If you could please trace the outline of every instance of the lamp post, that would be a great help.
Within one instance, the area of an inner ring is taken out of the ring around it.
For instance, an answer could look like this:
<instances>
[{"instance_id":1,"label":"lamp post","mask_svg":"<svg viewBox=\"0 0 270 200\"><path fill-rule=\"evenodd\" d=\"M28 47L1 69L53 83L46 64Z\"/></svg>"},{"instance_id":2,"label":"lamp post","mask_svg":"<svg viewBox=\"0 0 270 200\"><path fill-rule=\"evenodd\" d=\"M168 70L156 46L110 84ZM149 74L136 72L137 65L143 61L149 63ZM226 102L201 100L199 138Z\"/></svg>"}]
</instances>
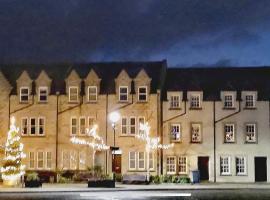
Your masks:
<instances>
[{"instance_id":1,"label":"lamp post","mask_svg":"<svg viewBox=\"0 0 270 200\"><path fill-rule=\"evenodd\" d=\"M113 160L113 178L115 182L115 163L116 165L115 160L116 162L115 157L115 137L116 133L115 132L116 126L116 122L118 122L120 118L120 114L117 112L113 112L109 114L109 118L112 123L112 125L114 137L113 150L112 148L113 152L112 156Z\"/></svg>"}]
</instances>

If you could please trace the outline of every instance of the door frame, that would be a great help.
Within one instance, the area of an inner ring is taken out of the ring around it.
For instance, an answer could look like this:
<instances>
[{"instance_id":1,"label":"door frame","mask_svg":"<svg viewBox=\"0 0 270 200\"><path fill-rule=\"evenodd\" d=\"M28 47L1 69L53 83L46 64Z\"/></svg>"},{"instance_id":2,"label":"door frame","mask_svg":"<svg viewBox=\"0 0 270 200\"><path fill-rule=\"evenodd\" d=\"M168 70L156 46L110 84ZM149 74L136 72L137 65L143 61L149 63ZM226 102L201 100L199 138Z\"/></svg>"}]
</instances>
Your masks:
<instances>
[{"instance_id":1,"label":"door frame","mask_svg":"<svg viewBox=\"0 0 270 200\"><path fill-rule=\"evenodd\" d=\"M209 181L209 177L210 179L209 174L209 163L210 157L208 156L198 156L197 158L198 160L197 161L198 171L200 169L199 166L200 161L199 163L200 158L205 159L207 159L207 173L208 179L201 179L201 175L200 178L200 180L205 181Z\"/></svg>"},{"instance_id":2,"label":"door frame","mask_svg":"<svg viewBox=\"0 0 270 200\"><path fill-rule=\"evenodd\" d=\"M267 182L268 179L267 174L267 156L255 156L254 159L254 182ZM265 160L265 178L264 176L265 180L261 181L256 180L256 159L260 159L260 158Z\"/></svg>"}]
</instances>

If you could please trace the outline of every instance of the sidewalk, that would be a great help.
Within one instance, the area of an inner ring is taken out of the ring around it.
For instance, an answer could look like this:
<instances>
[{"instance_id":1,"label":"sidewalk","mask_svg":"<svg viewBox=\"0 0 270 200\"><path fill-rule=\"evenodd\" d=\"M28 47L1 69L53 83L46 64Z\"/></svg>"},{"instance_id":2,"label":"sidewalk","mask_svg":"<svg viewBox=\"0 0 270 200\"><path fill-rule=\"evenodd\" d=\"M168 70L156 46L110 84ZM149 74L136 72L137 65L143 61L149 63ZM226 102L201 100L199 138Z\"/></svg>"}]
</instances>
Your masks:
<instances>
[{"instance_id":1,"label":"sidewalk","mask_svg":"<svg viewBox=\"0 0 270 200\"><path fill-rule=\"evenodd\" d=\"M270 189L270 184L264 183L265 184L245 183L205 183L190 185L192 184L162 184L156 185L152 184L148 185L129 185L117 184L115 188L87 188L87 183L83 184L45 184L40 188L18 188L20 187L8 188L0 185L0 193L21 193L21 192L25 193L46 192L98 192L102 191L106 192L129 191L160 191L165 190L163 191L170 190L214 190L218 189L220 190L251 189Z\"/></svg>"}]
</instances>

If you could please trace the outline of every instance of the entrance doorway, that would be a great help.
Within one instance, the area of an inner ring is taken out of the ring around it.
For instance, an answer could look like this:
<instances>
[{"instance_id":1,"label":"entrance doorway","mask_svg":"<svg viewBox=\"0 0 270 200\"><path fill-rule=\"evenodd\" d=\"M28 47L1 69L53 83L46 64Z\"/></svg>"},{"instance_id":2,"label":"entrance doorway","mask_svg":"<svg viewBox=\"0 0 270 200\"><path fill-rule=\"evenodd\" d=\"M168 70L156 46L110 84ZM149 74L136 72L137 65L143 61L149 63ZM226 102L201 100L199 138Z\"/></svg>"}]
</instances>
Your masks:
<instances>
[{"instance_id":1,"label":"entrance doorway","mask_svg":"<svg viewBox=\"0 0 270 200\"><path fill-rule=\"evenodd\" d=\"M255 157L255 182L266 182L267 180L267 158L265 157Z\"/></svg>"},{"instance_id":2,"label":"entrance doorway","mask_svg":"<svg viewBox=\"0 0 270 200\"><path fill-rule=\"evenodd\" d=\"M209 157L205 156L206 157L198 157L198 169L200 172L200 180L207 180L208 182L209 178Z\"/></svg>"},{"instance_id":3,"label":"entrance doorway","mask_svg":"<svg viewBox=\"0 0 270 200\"><path fill-rule=\"evenodd\" d=\"M119 173L120 175L121 171L121 154L116 154L112 155L115 156L115 161L112 159L112 171L118 174ZM115 162L115 166L114 163L114 161Z\"/></svg>"}]
</instances>

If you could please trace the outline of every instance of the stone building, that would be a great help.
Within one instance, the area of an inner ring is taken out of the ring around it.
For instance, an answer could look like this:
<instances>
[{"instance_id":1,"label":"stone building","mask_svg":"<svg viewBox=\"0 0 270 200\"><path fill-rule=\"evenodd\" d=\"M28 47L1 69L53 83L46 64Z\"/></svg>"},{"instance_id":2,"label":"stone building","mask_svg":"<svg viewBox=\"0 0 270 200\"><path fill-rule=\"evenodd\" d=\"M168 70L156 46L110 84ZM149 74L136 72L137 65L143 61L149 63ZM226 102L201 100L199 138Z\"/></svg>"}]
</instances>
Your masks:
<instances>
[{"instance_id":1,"label":"stone building","mask_svg":"<svg viewBox=\"0 0 270 200\"><path fill-rule=\"evenodd\" d=\"M158 62L119 62L76 64L32 65L1 65L0 70L0 141L2 146L5 142L9 124L9 117L14 116L20 129L27 156L24 161L28 170L84 170L92 166L92 150L84 146L71 144L70 138L74 136L81 138L87 138L85 130L94 124L98 124L98 133L110 147L114 147L114 138L113 129L108 117L111 112L116 111L120 113L121 118L116 124L115 155L116 163L114 167L112 161L112 150L97 153L95 163L101 166L106 173L111 173L113 167L117 173L128 174L146 174L146 161L145 144L133 136L139 132L139 122L149 122L152 136L160 137L163 144L175 143L174 147L170 149L153 151L150 155L150 170L152 174L165 174L189 176L192 170L200 169L201 179L214 182L241 182L270 181L270 152L269 148L270 134L270 109L269 105L270 93L270 67L247 68L167 68L166 60ZM2 159L3 153L2 149L0 155Z\"/></svg>"}]
</instances>

